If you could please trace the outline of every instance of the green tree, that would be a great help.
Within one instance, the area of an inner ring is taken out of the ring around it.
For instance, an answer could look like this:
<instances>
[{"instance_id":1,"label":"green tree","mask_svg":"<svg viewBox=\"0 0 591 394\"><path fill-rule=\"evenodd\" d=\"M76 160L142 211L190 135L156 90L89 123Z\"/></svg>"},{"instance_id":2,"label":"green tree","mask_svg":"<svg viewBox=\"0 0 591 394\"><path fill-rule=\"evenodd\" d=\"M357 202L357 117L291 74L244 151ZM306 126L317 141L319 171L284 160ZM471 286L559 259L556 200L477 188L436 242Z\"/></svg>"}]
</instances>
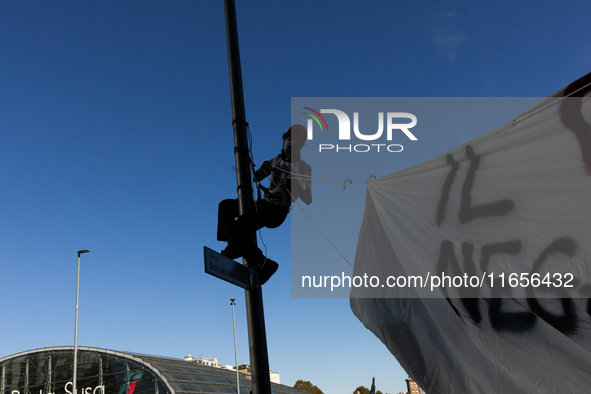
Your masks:
<instances>
[{"instance_id":1,"label":"green tree","mask_svg":"<svg viewBox=\"0 0 591 394\"><path fill-rule=\"evenodd\" d=\"M370 391L367 387L363 386L358 386L353 393L354 394L369 394L370 392Z\"/></svg>"},{"instance_id":2,"label":"green tree","mask_svg":"<svg viewBox=\"0 0 591 394\"><path fill-rule=\"evenodd\" d=\"M308 381L299 380L295 382L294 388L302 390L309 392L313 394L324 394L318 387L314 385L309 381Z\"/></svg>"}]
</instances>

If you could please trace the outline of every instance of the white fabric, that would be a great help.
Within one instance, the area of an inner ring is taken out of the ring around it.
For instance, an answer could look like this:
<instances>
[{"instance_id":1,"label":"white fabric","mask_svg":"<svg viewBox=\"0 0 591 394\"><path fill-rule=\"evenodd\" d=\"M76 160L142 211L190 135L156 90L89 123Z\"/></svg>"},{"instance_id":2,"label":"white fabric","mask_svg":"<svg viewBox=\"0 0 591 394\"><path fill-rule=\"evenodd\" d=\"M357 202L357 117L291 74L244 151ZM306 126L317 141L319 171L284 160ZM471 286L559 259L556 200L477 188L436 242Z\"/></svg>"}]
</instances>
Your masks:
<instances>
[{"instance_id":1,"label":"white fabric","mask_svg":"<svg viewBox=\"0 0 591 394\"><path fill-rule=\"evenodd\" d=\"M588 302L591 261L591 162L584 152L591 147L584 135L591 137L591 100L549 98L511 122L445 154L403 171L368 182L365 211L356 254L354 275L378 276L382 282L389 276L434 274L442 269L449 275L473 274L480 277L484 272L496 274L495 285L500 287L499 275L505 272L505 293L490 293L486 286L469 292L416 289L352 287L350 302L353 312L390 350L409 374L428 394L449 393L591 393L591 308ZM522 289L508 287L508 273L573 273L575 287L564 293L553 292L527 300L531 295ZM453 173L454 161L458 171ZM463 301L460 297L474 297Z\"/></svg>"}]
</instances>

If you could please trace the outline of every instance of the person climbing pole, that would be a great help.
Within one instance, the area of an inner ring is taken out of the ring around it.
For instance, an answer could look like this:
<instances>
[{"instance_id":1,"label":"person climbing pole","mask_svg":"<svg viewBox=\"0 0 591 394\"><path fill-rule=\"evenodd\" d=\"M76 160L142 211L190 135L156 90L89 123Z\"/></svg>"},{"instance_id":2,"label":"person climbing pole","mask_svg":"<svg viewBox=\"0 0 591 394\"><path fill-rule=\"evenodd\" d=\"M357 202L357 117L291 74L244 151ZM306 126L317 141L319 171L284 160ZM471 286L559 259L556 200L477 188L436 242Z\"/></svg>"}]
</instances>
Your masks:
<instances>
[{"instance_id":1,"label":"person climbing pole","mask_svg":"<svg viewBox=\"0 0 591 394\"><path fill-rule=\"evenodd\" d=\"M287 132L282 135L282 146L281 153L269 160L264 162L253 176L256 183L270 176L270 184L268 188L261 187L265 193L263 198L255 202L255 206L243 214L239 215L238 199L229 199L221 201L218 208L218 219L217 240L227 242L226 248L222 250L221 254L232 259L243 257L249 262L251 267L259 270L259 280L261 285L267 282L278 268L278 263L266 257L256 245L251 235L262 227L277 228L284 222L289 212L291 204L299 198L308 205L312 203L311 180L312 167L301 158L300 152L306 141L307 131L304 126L297 124L290 127Z\"/></svg>"}]
</instances>

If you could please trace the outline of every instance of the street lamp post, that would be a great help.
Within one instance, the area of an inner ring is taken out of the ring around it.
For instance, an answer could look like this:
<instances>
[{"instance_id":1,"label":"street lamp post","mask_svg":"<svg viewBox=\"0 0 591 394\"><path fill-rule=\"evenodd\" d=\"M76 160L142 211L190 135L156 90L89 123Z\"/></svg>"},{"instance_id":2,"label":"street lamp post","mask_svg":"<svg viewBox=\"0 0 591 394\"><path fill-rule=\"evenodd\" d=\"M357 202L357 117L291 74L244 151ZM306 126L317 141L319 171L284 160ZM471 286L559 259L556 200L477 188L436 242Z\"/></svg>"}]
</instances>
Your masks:
<instances>
[{"instance_id":1,"label":"street lamp post","mask_svg":"<svg viewBox=\"0 0 591 394\"><path fill-rule=\"evenodd\" d=\"M88 253L89 251L84 249L84 250L78 250L77 279L76 302L75 321L75 328L74 351L73 376L72 389L72 393L76 394L77 368L77 347L78 325L78 314L79 292L79 284L80 262L80 255L84 253Z\"/></svg>"},{"instance_id":2,"label":"street lamp post","mask_svg":"<svg viewBox=\"0 0 591 394\"><path fill-rule=\"evenodd\" d=\"M231 299L231 300L233 319L234 338L235 352L236 374L237 382L237 394L240 394L239 377L238 365L237 352L236 330L235 317L234 307L235 303L234 304L235 299Z\"/></svg>"}]
</instances>

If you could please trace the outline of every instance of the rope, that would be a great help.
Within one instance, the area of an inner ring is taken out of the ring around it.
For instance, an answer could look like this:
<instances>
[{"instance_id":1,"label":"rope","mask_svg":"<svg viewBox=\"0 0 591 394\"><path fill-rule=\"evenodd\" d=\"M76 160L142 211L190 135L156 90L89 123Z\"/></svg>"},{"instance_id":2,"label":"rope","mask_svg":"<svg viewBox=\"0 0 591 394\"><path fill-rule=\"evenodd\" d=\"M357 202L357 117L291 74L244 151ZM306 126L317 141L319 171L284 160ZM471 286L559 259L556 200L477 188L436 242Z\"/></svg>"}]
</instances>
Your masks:
<instances>
[{"instance_id":1,"label":"rope","mask_svg":"<svg viewBox=\"0 0 591 394\"><path fill-rule=\"evenodd\" d=\"M587 88L587 87L591 86L591 82L574 91L567 95L556 100L551 100L556 96L550 96L546 99L550 100L550 103L531 113L521 118L517 117L512 121L512 125L514 126L539 113L545 110L550 107L558 104L582 90Z\"/></svg>"},{"instance_id":2,"label":"rope","mask_svg":"<svg viewBox=\"0 0 591 394\"><path fill-rule=\"evenodd\" d=\"M297 200L296 199L296 203L300 209L308 219L324 237L327 241L337 252L352 268L354 268L353 266L338 249L329 239L315 223L307 214L303 209ZM288 189L288 192L292 198L293 200L293 196L292 196L290 191Z\"/></svg>"},{"instance_id":3,"label":"rope","mask_svg":"<svg viewBox=\"0 0 591 394\"><path fill-rule=\"evenodd\" d=\"M250 154L249 152L251 165L251 169L253 174L253 176L250 178L254 180L254 171L255 166L254 161L254 156L252 148L252 136L250 128L247 123L247 136ZM255 200L254 206L257 213L257 228L259 228L257 232L264 248L264 255L266 259L265 264L268 258L267 253L268 255L267 247L264 241L261 230L258 220L259 216L256 202ZM260 193L259 185L260 187L260 182L253 181L259 192Z\"/></svg>"},{"instance_id":4,"label":"rope","mask_svg":"<svg viewBox=\"0 0 591 394\"><path fill-rule=\"evenodd\" d=\"M272 167L286 173L290 174L291 179L308 180L312 180L320 182L337 183L342 183L346 182L352 184L367 185L367 182L353 182L348 179L346 180L331 178L312 176L300 174L284 170L271 164L271 168Z\"/></svg>"}]
</instances>

